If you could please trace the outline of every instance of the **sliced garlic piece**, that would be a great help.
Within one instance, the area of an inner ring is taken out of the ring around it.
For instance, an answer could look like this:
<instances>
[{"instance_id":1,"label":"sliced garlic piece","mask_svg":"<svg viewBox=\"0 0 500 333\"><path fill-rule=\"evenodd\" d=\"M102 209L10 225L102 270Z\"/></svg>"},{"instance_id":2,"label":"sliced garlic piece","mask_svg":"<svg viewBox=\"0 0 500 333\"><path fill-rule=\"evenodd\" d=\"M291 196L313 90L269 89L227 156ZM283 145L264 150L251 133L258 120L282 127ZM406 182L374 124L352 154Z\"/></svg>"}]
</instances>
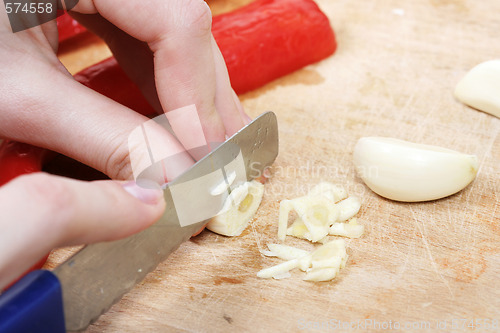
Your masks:
<instances>
[{"instance_id":1,"label":"sliced garlic piece","mask_svg":"<svg viewBox=\"0 0 500 333\"><path fill-rule=\"evenodd\" d=\"M304 237L308 232L308 230L304 223L300 217L298 217L287 230L287 235L290 235L299 238L307 239Z\"/></svg>"},{"instance_id":2,"label":"sliced garlic piece","mask_svg":"<svg viewBox=\"0 0 500 333\"><path fill-rule=\"evenodd\" d=\"M211 195L216 196L221 194L225 192L232 184L236 178L236 171L234 171L228 175L226 180L225 178L221 183L220 183L213 187L210 193Z\"/></svg>"},{"instance_id":3,"label":"sliced garlic piece","mask_svg":"<svg viewBox=\"0 0 500 333\"><path fill-rule=\"evenodd\" d=\"M341 236L351 238L358 238L362 236L364 232L364 226L362 225L357 224L356 219L354 218L349 221L349 223L335 223L330 227L329 234L335 236Z\"/></svg>"},{"instance_id":4,"label":"sliced garlic piece","mask_svg":"<svg viewBox=\"0 0 500 333\"><path fill-rule=\"evenodd\" d=\"M298 259L292 259L294 260L287 261L274 266L273 266L263 269L257 273L257 276L261 278L271 278L275 276L279 276L297 267L298 267L299 263L298 264Z\"/></svg>"},{"instance_id":5,"label":"sliced garlic piece","mask_svg":"<svg viewBox=\"0 0 500 333\"><path fill-rule=\"evenodd\" d=\"M273 276L272 278L277 280L289 278L291 277L290 271L279 274Z\"/></svg>"},{"instance_id":6,"label":"sliced garlic piece","mask_svg":"<svg viewBox=\"0 0 500 333\"><path fill-rule=\"evenodd\" d=\"M308 281L320 282L329 281L335 278L338 273L338 270L334 268L324 268L320 269L315 269L308 271L303 279L303 280Z\"/></svg>"},{"instance_id":7,"label":"sliced garlic piece","mask_svg":"<svg viewBox=\"0 0 500 333\"><path fill-rule=\"evenodd\" d=\"M281 259L286 260L298 259L305 256L309 255L308 251L304 250L294 247L281 244L267 244L268 247L271 252L275 254L275 256Z\"/></svg>"},{"instance_id":8,"label":"sliced garlic piece","mask_svg":"<svg viewBox=\"0 0 500 333\"><path fill-rule=\"evenodd\" d=\"M342 186L338 185L328 182L321 182L314 186L308 193L308 195L313 196L320 196L320 195L324 196L330 200L335 203L348 197L348 195L346 190Z\"/></svg>"},{"instance_id":9,"label":"sliced garlic piece","mask_svg":"<svg viewBox=\"0 0 500 333\"><path fill-rule=\"evenodd\" d=\"M278 233L278 239L281 240L285 240L287 232L288 218L289 214L291 211L293 207L291 201L292 200L287 200L285 199L280 202L279 216Z\"/></svg>"},{"instance_id":10,"label":"sliced garlic piece","mask_svg":"<svg viewBox=\"0 0 500 333\"><path fill-rule=\"evenodd\" d=\"M280 205L280 211L278 233L278 237L280 240L284 240L287 232L288 216L292 209L296 211L303 223L307 228L309 235L308 239L315 242L327 236L329 227L338 217L339 212L336 206L331 203L325 196L305 196L290 200L283 200Z\"/></svg>"},{"instance_id":11,"label":"sliced garlic piece","mask_svg":"<svg viewBox=\"0 0 500 333\"><path fill-rule=\"evenodd\" d=\"M473 68L460 80L455 89L454 93L457 99L463 103L477 109L488 113L499 118L500 118L500 59L498 60L492 60L481 63Z\"/></svg>"},{"instance_id":12,"label":"sliced garlic piece","mask_svg":"<svg viewBox=\"0 0 500 333\"><path fill-rule=\"evenodd\" d=\"M277 256L274 252L266 250L264 250L260 249L259 252L263 255L269 257L277 257Z\"/></svg>"},{"instance_id":13,"label":"sliced garlic piece","mask_svg":"<svg viewBox=\"0 0 500 333\"><path fill-rule=\"evenodd\" d=\"M345 245L345 241L342 239L336 239L317 248L311 255L311 264L313 269L326 267L340 269L342 262L343 258L347 255Z\"/></svg>"},{"instance_id":14,"label":"sliced garlic piece","mask_svg":"<svg viewBox=\"0 0 500 333\"><path fill-rule=\"evenodd\" d=\"M311 266L312 262L312 258L310 254L309 255L302 257L298 259L298 264L299 262L298 268L303 271L304 271L308 270Z\"/></svg>"},{"instance_id":15,"label":"sliced garlic piece","mask_svg":"<svg viewBox=\"0 0 500 333\"><path fill-rule=\"evenodd\" d=\"M369 188L379 195L393 200L409 202L426 201L442 198L453 194L463 189L475 178L478 168L477 156L464 154L440 147L413 143L392 138L378 137L364 137L359 140L354 149L354 162L357 172Z\"/></svg>"},{"instance_id":16,"label":"sliced garlic piece","mask_svg":"<svg viewBox=\"0 0 500 333\"><path fill-rule=\"evenodd\" d=\"M338 222L343 222L348 220L354 216L359 212L361 206L361 202L358 198L354 196L351 196L337 203L337 207L339 210L339 215L337 219Z\"/></svg>"},{"instance_id":17,"label":"sliced garlic piece","mask_svg":"<svg viewBox=\"0 0 500 333\"><path fill-rule=\"evenodd\" d=\"M207 229L219 234L227 236L237 236L241 234L255 214L262 200L264 189L264 185L256 181L250 181L252 182L247 182L235 188L224 202L223 213L218 215L211 219L207 225Z\"/></svg>"}]
</instances>

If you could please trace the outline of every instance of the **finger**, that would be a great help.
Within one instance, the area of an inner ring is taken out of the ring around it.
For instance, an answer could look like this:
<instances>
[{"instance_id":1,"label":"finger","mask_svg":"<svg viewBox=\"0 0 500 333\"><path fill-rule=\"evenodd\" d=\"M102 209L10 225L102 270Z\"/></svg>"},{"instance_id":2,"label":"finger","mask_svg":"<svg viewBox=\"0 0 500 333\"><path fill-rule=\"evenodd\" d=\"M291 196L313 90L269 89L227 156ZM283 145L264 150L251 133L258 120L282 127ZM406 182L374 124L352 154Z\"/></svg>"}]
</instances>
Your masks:
<instances>
[{"instance_id":1,"label":"finger","mask_svg":"<svg viewBox=\"0 0 500 333\"><path fill-rule=\"evenodd\" d=\"M244 126L244 120L240 111L241 105L239 100L234 99L233 90L231 86L228 73L227 68L222 55L213 37L211 38L212 44L212 51L214 56L214 60L216 80L216 85L215 106L218 113L221 117L224 124L227 136L231 136L234 134Z\"/></svg>"},{"instance_id":2,"label":"finger","mask_svg":"<svg viewBox=\"0 0 500 333\"><path fill-rule=\"evenodd\" d=\"M199 112L206 141L211 142L223 142L225 138L225 131L224 124L215 107L216 91L216 73L214 55L212 49L211 22L211 11L203 0L174 0L166 1L156 0L145 3L140 0L132 0L122 3L98 0L83 0L78 3L74 10L86 13L93 13L98 12L106 19L125 32L142 41L147 42L154 54L155 77L159 98L164 110L169 111L194 104ZM234 107L234 103L227 107Z\"/></svg>"},{"instance_id":3,"label":"finger","mask_svg":"<svg viewBox=\"0 0 500 333\"><path fill-rule=\"evenodd\" d=\"M250 122L251 124L252 119L244 110L244 109L237 95L233 89L232 91L234 100L239 112L240 112L241 115L245 125L248 125Z\"/></svg>"},{"instance_id":4,"label":"finger","mask_svg":"<svg viewBox=\"0 0 500 333\"><path fill-rule=\"evenodd\" d=\"M83 14L70 12L72 17L76 19L88 29L103 39L106 43L122 68L133 82L135 82L151 106L161 115L163 112L157 93L155 84L154 75L153 54L146 42L140 41L119 29L108 21L98 14Z\"/></svg>"},{"instance_id":5,"label":"finger","mask_svg":"<svg viewBox=\"0 0 500 333\"><path fill-rule=\"evenodd\" d=\"M0 222L1 230L8 231L0 233L0 288L8 283L26 270L52 249L63 246L85 244L124 238L149 226L159 218L166 208L161 189L144 189L132 183L122 184L112 181L83 182L40 173L20 177L0 188Z\"/></svg>"},{"instance_id":6,"label":"finger","mask_svg":"<svg viewBox=\"0 0 500 333\"><path fill-rule=\"evenodd\" d=\"M152 163L145 147L129 147L128 139L131 134L145 124L149 119L83 86L70 77L44 64L45 63L31 63L31 71L19 71L5 76L6 90L10 96L2 99L2 113L0 113L1 136L51 149L73 158L103 172L114 179L132 179L134 174L133 167L142 171ZM193 164L193 160L174 137L166 130L155 124L149 127L151 143L161 143L164 156L175 156L175 162L170 164L167 172L168 180L171 180ZM134 167L130 164L130 156L133 152L137 156ZM50 83L44 81L50 76ZM36 76L31 75L36 72Z\"/></svg>"}]
</instances>

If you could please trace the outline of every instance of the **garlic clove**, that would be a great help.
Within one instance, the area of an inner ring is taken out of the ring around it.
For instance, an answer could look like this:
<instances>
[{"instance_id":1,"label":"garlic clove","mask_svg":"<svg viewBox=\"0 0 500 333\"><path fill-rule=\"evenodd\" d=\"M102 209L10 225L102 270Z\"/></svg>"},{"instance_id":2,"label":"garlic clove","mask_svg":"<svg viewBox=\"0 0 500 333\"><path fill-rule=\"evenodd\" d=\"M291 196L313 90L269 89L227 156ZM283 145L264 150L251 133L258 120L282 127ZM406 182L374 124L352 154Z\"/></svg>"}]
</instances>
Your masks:
<instances>
[{"instance_id":1,"label":"garlic clove","mask_svg":"<svg viewBox=\"0 0 500 333\"><path fill-rule=\"evenodd\" d=\"M281 259L286 260L298 259L305 256L309 255L308 251L304 250L294 247L281 244L269 244L267 245L270 251L277 257Z\"/></svg>"},{"instance_id":2,"label":"garlic clove","mask_svg":"<svg viewBox=\"0 0 500 333\"><path fill-rule=\"evenodd\" d=\"M474 67L460 80L455 89L454 93L457 99L463 103L479 110L483 111L500 118L500 59L484 62Z\"/></svg>"},{"instance_id":3,"label":"garlic clove","mask_svg":"<svg viewBox=\"0 0 500 333\"><path fill-rule=\"evenodd\" d=\"M476 176L478 169L478 161L476 156L464 154L440 147L413 143L392 138L378 137L364 137L359 140L354 149L354 162L357 172L369 188L379 195L393 200L409 202L427 201L442 198L453 194L465 188Z\"/></svg>"},{"instance_id":4,"label":"garlic clove","mask_svg":"<svg viewBox=\"0 0 500 333\"><path fill-rule=\"evenodd\" d=\"M250 181L252 182L247 182L235 188L228 197L225 202L222 210L223 212L210 220L206 227L210 230L216 233L227 236L237 236L241 234L255 214L262 200L264 189L264 185L256 181Z\"/></svg>"},{"instance_id":5,"label":"garlic clove","mask_svg":"<svg viewBox=\"0 0 500 333\"><path fill-rule=\"evenodd\" d=\"M296 259L292 259L294 260L287 261L274 266L273 266L263 269L257 273L257 276L261 278L271 278L277 276L277 277L281 276L286 273L295 268L298 267L298 260Z\"/></svg>"},{"instance_id":6,"label":"garlic clove","mask_svg":"<svg viewBox=\"0 0 500 333\"><path fill-rule=\"evenodd\" d=\"M361 205L360 199L354 196L351 196L337 203L337 207L339 210L339 215L337 219L338 222L343 222L348 220L354 216L359 212Z\"/></svg>"}]
</instances>

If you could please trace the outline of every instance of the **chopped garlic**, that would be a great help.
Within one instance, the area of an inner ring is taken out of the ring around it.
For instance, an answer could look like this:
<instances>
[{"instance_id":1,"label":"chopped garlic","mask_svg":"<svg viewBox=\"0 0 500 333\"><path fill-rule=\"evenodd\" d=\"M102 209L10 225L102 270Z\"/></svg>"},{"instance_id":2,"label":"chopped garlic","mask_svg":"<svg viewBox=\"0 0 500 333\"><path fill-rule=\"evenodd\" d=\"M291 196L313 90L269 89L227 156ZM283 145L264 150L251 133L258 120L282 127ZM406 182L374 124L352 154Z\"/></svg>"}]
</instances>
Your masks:
<instances>
[{"instance_id":1,"label":"chopped garlic","mask_svg":"<svg viewBox=\"0 0 500 333\"><path fill-rule=\"evenodd\" d=\"M305 196L294 199L282 201L280 207L279 225L278 230L279 239L284 240L286 235L287 228L288 216L291 210L295 210L310 234L310 241L315 242L325 237L328 233L329 226L336 221L339 214L338 208L324 196Z\"/></svg>"},{"instance_id":2,"label":"chopped garlic","mask_svg":"<svg viewBox=\"0 0 500 333\"><path fill-rule=\"evenodd\" d=\"M353 218L347 223L335 223L330 227L329 234L335 236L341 236L351 238L358 238L362 236L364 232L364 226L357 224L357 218Z\"/></svg>"},{"instance_id":3,"label":"chopped garlic","mask_svg":"<svg viewBox=\"0 0 500 333\"><path fill-rule=\"evenodd\" d=\"M313 269L322 268L333 268L340 269L343 258L347 255L346 251L344 239L337 239L323 245L316 249L311 255L311 265Z\"/></svg>"},{"instance_id":4,"label":"chopped garlic","mask_svg":"<svg viewBox=\"0 0 500 333\"><path fill-rule=\"evenodd\" d=\"M334 268L323 268L321 269L315 269L308 271L303 279L303 280L308 281L320 282L329 281L333 279L337 276L338 272L338 270Z\"/></svg>"},{"instance_id":5,"label":"chopped garlic","mask_svg":"<svg viewBox=\"0 0 500 333\"><path fill-rule=\"evenodd\" d=\"M340 226L334 224L337 222L342 222L350 219L359 212L361 205L360 201L356 196L347 197L347 193L343 188L327 182L322 182L311 189L307 196L281 201L279 215L278 238L283 241L287 234L299 238L306 239L312 242L319 242L324 243L327 239L328 234L335 235L339 233L344 236L360 237L364 229L362 226L350 227ZM289 214L293 209L299 215L288 229L287 227ZM332 225L336 226L332 229Z\"/></svg>"},{"instance_id":6,"label":"chopped garlic","mask_svg":"<svg viewBox=\"0 0 500 333\"><path fill-rule=\"evenodd\" d=\"M341 186L337 185L327 182L321 182L313 187L308 193L308 195L313 196L320 196L320 195L324 196L335 203L347 198L348 195L346 190Z\"/></svg>"},{"instance_id":7,"label":"chopped garlic","mask_svg":"<svg viewBox=\"0 0 500 333\"><path fill-rule=\"evenodd\" d=\"M298 259L309 254L309 252L305 250L299 249L294 247L281 244L269 244L267 245L270 251L277 257L281 259L286 260Z\"/></svg>"},{"instance_id":8,"label":"chopped garlic","mask_svg":"<svg viewBox=\"0 0 500 333\"><path fill-rule=\"evenodd\" d=\"M351 196L337 203L337 207L338 207L340 212L337 221L340 222L346 221L356 215L359 211L361 206L361 202L358 198L354 196Z\"/></svg>"},{"instance_id":9,"label":"chopped garlic","mask_svg":"<svg viewBox=\"0 0 500 333\"><path fill-rule=\"evenodd\" d=\"M256 181L250 181L252 182L247 182L235 188L228 197L225 202L222 211L224 212L211 219L206 228L221 235L230 236L237 236L241 234L257 211L263 196L264 189L264 185Z\"/></svg>"},{"instance_id":10,"label":"chopped garlic","mask_svg":"<svg viewBox=\"0 0 500 333\"><path fill-rule=\"evenodd\" d=\"M261 278L271 278L275 276L279 276L297 267L298 267L299 264L297 259L293 259L274 266L273 266L263 269L257 273L257 276Z\"/></svg>"},{"instance_id":11,"label":"chopped garlic","mask_svg":"<svg viewBox=\"0 0 500 333\"><path fill-rule=\"evenodd\" d=\"M333 279L337 275L341 268L344 268L348 257L346 251L344 240L338 239L327 243L319 247L311 253L303 250L279 244L271 244L270 249L274 247L271 252L275 253L282 251L287 254L286 257L291 257L300 256L300 258L287 261L275 266L264 269L258 272L257 276L263 278L270 278L272 277L276 279L287 275L285 274L296 267L307 272L304 280L313 281L325 281Z\"/></svg>"}]
</instances>

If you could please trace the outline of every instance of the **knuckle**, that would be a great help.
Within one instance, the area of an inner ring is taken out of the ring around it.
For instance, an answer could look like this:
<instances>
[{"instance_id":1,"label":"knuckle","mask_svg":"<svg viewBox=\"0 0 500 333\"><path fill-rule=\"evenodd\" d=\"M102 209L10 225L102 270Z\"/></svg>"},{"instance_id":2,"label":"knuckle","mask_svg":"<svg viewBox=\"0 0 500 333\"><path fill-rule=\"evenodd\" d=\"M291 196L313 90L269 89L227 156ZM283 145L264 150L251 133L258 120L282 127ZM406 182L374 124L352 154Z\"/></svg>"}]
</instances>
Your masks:
<instances>
[{"instance_id":1,"label":"knuckle","mask_svg":"<svg viewBox=\"0 0 500 333\"><path fill-rule=\"evenodd\" d=\"M105 161L104 173L113 179L122 180L128 180L133 179L133 174L131 165L130 160L130 150L126 142L116 145L116 146L108 156Z\"/></svg>"},{"instance_id":2,"label":"knuckle","mask_svg":"<svg viewBox=\"0 0 500 333\"><path fill-rule=\"evenodd\" d=\"M179 22L179 26L192 32L203 34L209 33L211 31L212 21L212 16L210 8L204 0L184 0L179 2L180 9L178 18Z\"/></svg>"}]
</instances>

